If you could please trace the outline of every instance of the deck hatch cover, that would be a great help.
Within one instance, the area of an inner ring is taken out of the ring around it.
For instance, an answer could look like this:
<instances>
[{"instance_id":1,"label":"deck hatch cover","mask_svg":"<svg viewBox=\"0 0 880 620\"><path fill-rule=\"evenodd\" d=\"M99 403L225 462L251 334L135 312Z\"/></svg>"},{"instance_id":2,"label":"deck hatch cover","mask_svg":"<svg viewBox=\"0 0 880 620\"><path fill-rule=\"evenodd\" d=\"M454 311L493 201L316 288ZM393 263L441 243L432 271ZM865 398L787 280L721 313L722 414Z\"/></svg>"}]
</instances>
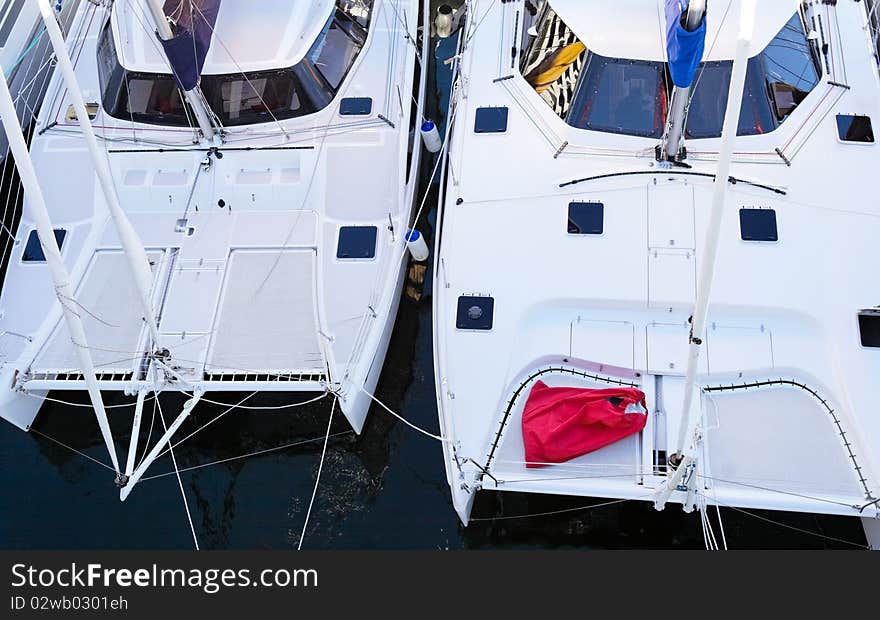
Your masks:
<instances>
[{"instance_id":1,"label":"deck hatch cover","mask_svg":"<svg viewBox=\"0 0 880 620\"><path fill-rule=\"evenodd\" d=\"M506 132L508 124L508 107L481 107L476 110L474 130L475 133L501 133Z\"/></svg>"},{"instance_id":2,"label":"deck hatch cover","mask_svg":"<svg viewBox=\"0 0 880 620\"><path fill-rule=\"evenodd\" d=\"M492 329L494 317L494 300L492 297L470 296L460 296L458 300L456 327L463 330L472 330L487 331Z\"/></svg>"},{"instance_id":3,"label":"deck hatch cover","mask_svg":"<svg viewBox=\"0 0 880 620\"><path fill-rule=\"evenodd\" d=\"M570 202L568 209L568 233L574 235L601 235L604 231L604 204L599 202Z\"/></svg>"},{"instance_id":4,"label":"deck hatch cover","mask_svg":"<svg viewBox=\"0 0 880 620\"><path fill-rule=\"evenodd\" d=\"M337 259L370 259L374 258L376 254L377 232L377 227L373 226L344 226L340 228L337 249Z\"/></svg>"},{"instance_id":5,"label":"deck hatch cover","mask_svg":"<svg viewBox=\"0 0 880 620\"><path fill-rule=\"evenodd\" d=\"M46 258L36 230L35 229L30 231L22 257L22 262L45 262ZM54 234L59 250L63 248L64 241L66 237L67 231L63 229L54 229Z\"/></svg>"},{"instance_id":6,"label":"deck hatch cover","mask_svg":"<svg viewBox=\"0 0 880 620\"><path fill-rule=\"evenodd\" d=\"M872 144L875 140L871 120L870 116L860 115L844 115L840 114L836 116L837 122L838 134L840 141Z\"/></svg>"},{"instance_id":7,"label":"deck hatch cover","mask_svg":"<svg viewBox=\"0 0 880 620\"><path fill-rule=\"evenodd\" d=\"M369 97L350 97L341 99L339 113L341 115L371 115L373 99Z\"/></svg>"},{"instance_id":8,"label":"deck hatch cover","mask_svg":"<svg viewBox=\"0 0 880 620\"><path fill-rule=\"evenodd\" d=\"M861 343L863 347L874 348L880 348L880 309L872 309L870 310L864 310L859 313L859 324Z\"/></svg>"},{"instance_id":9,"label":"deck hatch cover","mask_svg":"<svg viewBox=\"0 0 880 620\"><path fill-rule=\"evenodd\" d=\"M774 242L778 241L778 233L776 211L772 209L747 209L740 209L741 238L745 241L767 241Z\"/></svg>"}]
</instances>

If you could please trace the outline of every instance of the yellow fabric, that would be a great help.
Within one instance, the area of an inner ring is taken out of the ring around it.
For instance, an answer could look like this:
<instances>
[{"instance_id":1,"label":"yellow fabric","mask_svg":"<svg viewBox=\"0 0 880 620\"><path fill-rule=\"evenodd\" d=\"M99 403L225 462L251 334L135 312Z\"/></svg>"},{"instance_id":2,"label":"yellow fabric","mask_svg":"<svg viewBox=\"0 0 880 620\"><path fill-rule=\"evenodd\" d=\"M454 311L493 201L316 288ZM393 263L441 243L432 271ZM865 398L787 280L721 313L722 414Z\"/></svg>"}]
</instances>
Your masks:
<instances>
[{"instance_id":1,"label":"yellow fabric","mask_svg":"<svg viewBox=\"0 0 880 620\"><path fill-rule=\"evenodd\" d=\"M586 49L585 45L579 41L563 48L542 62L535 70L531 72L527 79L539 94L548 88L560 78L564 73Z\"/></svg>"}]
</instances>

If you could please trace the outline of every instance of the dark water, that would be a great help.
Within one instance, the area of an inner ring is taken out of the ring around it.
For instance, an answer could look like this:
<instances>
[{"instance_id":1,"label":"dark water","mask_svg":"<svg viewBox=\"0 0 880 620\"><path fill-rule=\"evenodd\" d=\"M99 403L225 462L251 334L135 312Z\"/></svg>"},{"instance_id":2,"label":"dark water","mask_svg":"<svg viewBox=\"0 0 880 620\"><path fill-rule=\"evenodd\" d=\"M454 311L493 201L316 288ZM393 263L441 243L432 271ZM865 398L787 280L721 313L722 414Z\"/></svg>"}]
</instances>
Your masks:
<instances>
[{"instance_id":1,"label":"dark water","mask_svg":"<svg viewBox=\"0 0 880 620\"><path fill-rule=\"evenodd\" d=\"M400 423L375 406L361 437L353 436L341 414L336 417L323 469L322 477L303 547L313 549L606 548L704 548L699 518L672 507L658 514L648 504L631 502L592 510L576 510L602 500L483 492L477 499L472 526L462 528L452 507L439 445ZM107 457L91 410L46 402L30 435L0 421L0 548L46 549L193 548L193 541L170 456L157 460L147 475L171 474L141 482L126 502L120 503L111 472L45 437L51 437L106 462ZM318 466L331 402L326 400L287 411L231 412L174 450L181 470L308 440L297 446L183 472L181 478L202 549L291 549L298 545ZM420 427L437 430L432 358L430 276L420 302L404 296L377 397ZM736 511L721 511L730 548L852 548L827 536L864 545L862 529L855 519L764 513L758 516L812 533L807 534ZM176 436L183 437L226 409L201 403ZM110 418L124 459L132 409L113 409ZM436 88L426 114L440 121L449 79L441 64ZM305 397L267 394L247 404L279 405ZM165 394L160 400L167 419L176 414L184 398ZM433 236L433 211L418 225L430 241ZM211 398L234 404L245 395L211 394ZM435 53L441 60L455 54L451 41ZM568 510L561 514L516 518L512 516ZM147 404L143 431L145 440L152 408ZM425 160L423 184L426 188L432 162ZM108 404L131 402L109 395ZM154 440L162 426L157 417L154 424Z\"/></svg>"}]
</instances>

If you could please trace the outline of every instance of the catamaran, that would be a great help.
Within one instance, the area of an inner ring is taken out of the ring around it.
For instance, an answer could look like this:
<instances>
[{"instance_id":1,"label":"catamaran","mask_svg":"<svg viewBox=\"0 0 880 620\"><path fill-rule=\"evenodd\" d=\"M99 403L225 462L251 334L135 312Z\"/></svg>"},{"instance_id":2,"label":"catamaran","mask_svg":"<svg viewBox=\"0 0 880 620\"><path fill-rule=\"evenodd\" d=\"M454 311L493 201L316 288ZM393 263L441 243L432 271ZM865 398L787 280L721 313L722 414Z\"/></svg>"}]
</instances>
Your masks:
<instances>
[{"instance_id":1,"label":"catamaran","mask_svg":"<svg viewBox=\"0 0 880 620\"><path fill-rule=\"evenodd\" d=\"M474 0L463 23L436 247L434 317L436 386L446 468L454 506L466 525L479 489L647 501L662 509L671 502L699 512L709 532L708 506L841 515L861 519L870 545L880 548L880 419L874 411L880 369L880 304L872 255L880 234L880 210L870 191L880 160L873 123L880 118L876 25L879 3L782 0L651 0L508 2Z\"/></svg>"},{"instance_id":2,"label":"catamaran","mask_svg":"<svg viewBox=\"0 0 880 620\"><path fill-rule=\"evenodd\" d=\"M206 392L330 393L356 432L363 426L388 346L401 292L420 156L419 130L426 75L418 64L420 3L415 0L166 0L123 0L81 3L65 42L48 0L27 0L41 13L58 65L45 97L29 148L13 118L9 91L0 92L0 109L25 192L24 209L8 253L0 309L0 416L27 431L49 392L88 391L124 500L153 460L170 447L177 431ZM190 398L154 446L139 446L144 403L163 391L184 392ZM114 391L136 397L127 461L120 460L101 394Z\"/></svg>"}]
</instances>

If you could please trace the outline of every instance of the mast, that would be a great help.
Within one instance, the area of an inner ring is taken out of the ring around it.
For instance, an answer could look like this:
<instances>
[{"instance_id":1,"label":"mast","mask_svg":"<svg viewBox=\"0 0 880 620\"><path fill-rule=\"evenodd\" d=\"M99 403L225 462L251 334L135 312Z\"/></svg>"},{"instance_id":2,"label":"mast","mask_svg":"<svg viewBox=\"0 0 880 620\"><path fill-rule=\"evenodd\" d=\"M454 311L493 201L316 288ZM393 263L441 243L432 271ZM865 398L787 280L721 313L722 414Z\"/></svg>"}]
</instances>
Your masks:
<instances>
[{"instance_id":1,"label":"mast","mask_svg":"<svg viewBox=\"0 0 880 620\"><path fill-rule=\"evenodd\" d=\"M718 168L714 183L713 200L697 286L697 296L690 334L690 346L682 415L678 436L675 455L682 458L691 424L691 408L695 388L697 368L701 353L711 291L715 273L722 220L730 179L730 170L734 144L737 133L747 70L749 53L756 13L756 0L741 0L739 34L728 95L728 100L722 132Z\"/></svg>"},{"instance_id":2,"label":"mast","mask_svg":"<svg viewBox=\"0 0 880 620\"><path fill-rule=\"evenodd\" d=\"M685 127L687 111L690 99L692 83L685 86L675 84L671 96L665 132L662 140L661 153L661 158L667 161L675 161L679 156ZM706 0L690 0L686 13L681 22L685 31L689 33L695 33L703 24L706 12Z\"/></svg>"},{"instance_id":3,"label":"mast","mask_svg":"<svg viewBox=\"0 0 880 620\"><path fill-rule=\"evenodd\" d=\"M21 127L6 79L0 79L0 117L4 126L10 149L13 154L27 199L25 205L33 219L55 289L80 366L101 432L115 470L117 485L124 486L126 479L121 473L107 415L105 410L88 344L84 327L79 315L73 309L74 291L55 236L54 230Z\"/></svg>"},{"instance_id":4,"label":"mast","mask_svg":"<svg viewBox=\"0 0 880 620\"><path fill-rule=\"evenodd\" d=\"M38 6L53 48L57 62L68 90L81 129L94 164L103 194L130 266L141 304L142 313L150 331L154 347L158 347L159 339L157 323L151 299L153 277L148 258L141 241L121 207L120 203L105 154L100 150L64 40L63 35L52 10L49 0L34 0Z\"/></svg>"},{"instance_id":5,"label":"mast","mask_svg":"<svg viewBox=\"0 0 880 620\"><path fill-rule=\"evenodd\" d=\"M184 91L184 96L192 109L204 138L209 141L213 140L218 134L213 123L200 88L197 84L194 88ZM175 36L160 0L145 0L155 21L158 37L163 41L169 41Z\"/></svg>"}]
</instances>

